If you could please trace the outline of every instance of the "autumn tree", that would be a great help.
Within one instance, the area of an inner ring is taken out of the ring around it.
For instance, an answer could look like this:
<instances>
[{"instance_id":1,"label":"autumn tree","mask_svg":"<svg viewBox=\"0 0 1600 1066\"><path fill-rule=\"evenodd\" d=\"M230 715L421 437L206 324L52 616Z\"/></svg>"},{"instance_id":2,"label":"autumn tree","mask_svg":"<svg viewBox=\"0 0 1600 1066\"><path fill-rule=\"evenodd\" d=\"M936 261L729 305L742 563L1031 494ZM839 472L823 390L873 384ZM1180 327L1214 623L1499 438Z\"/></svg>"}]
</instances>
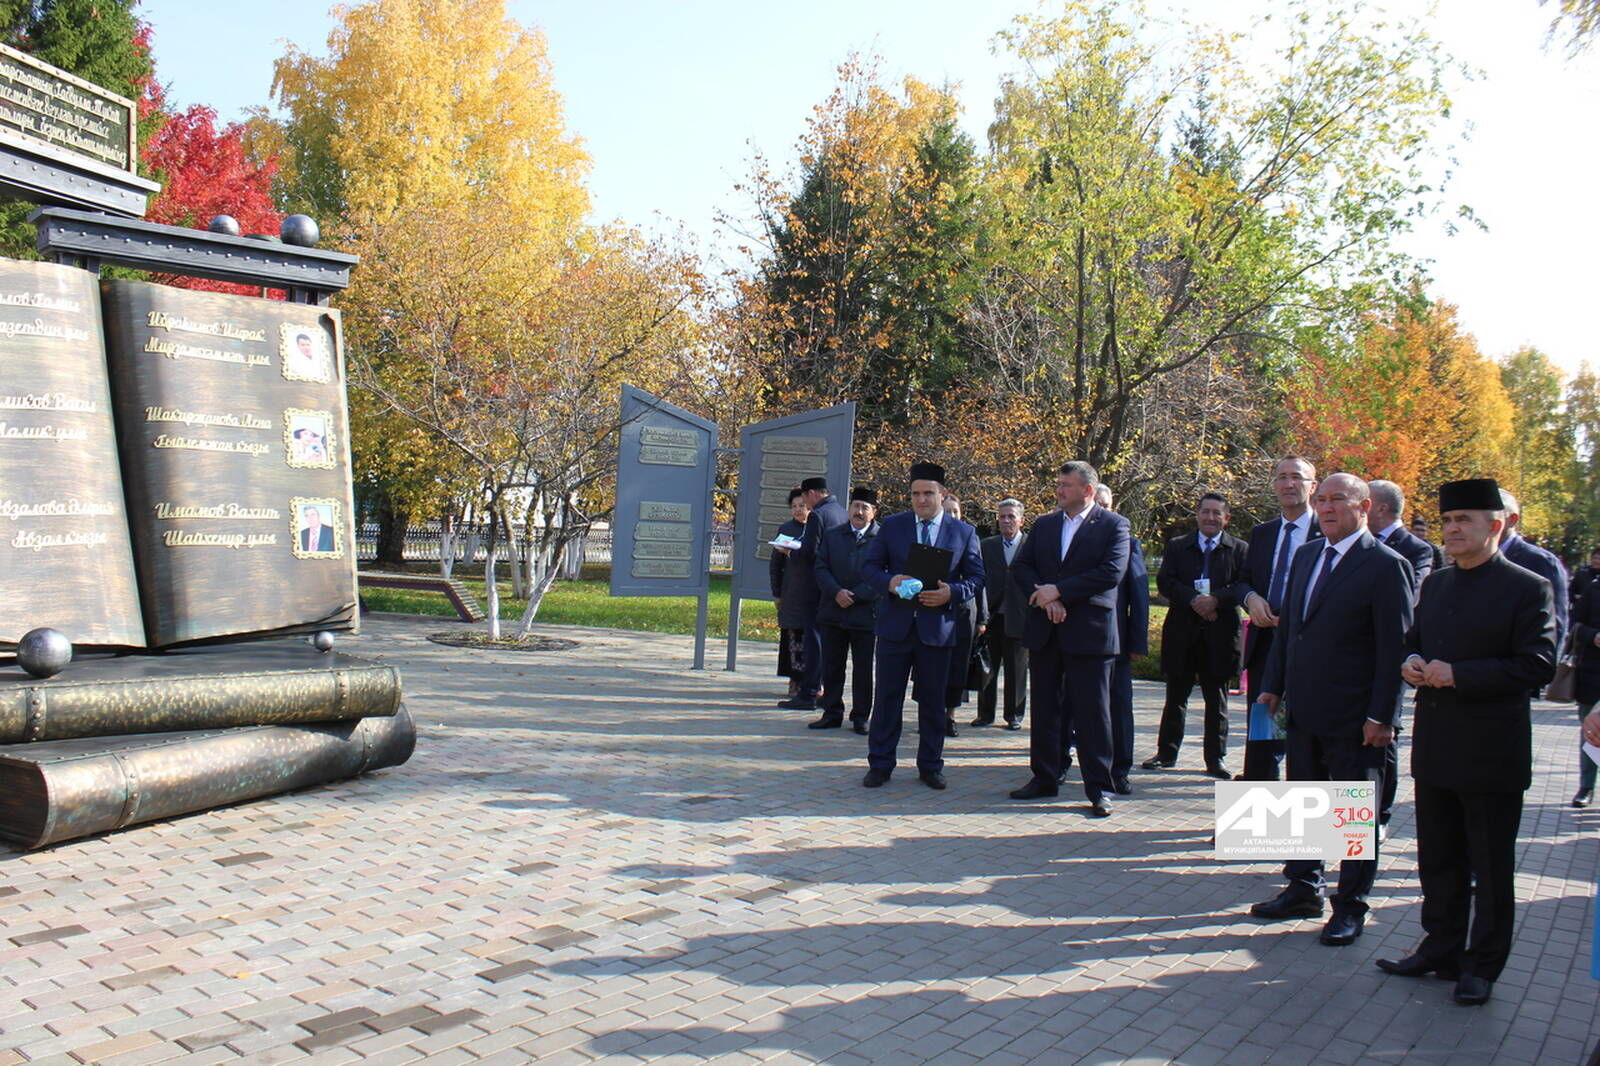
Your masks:
<instances>
[{"instance_id":1,"label":"autumn tree","mask_svg":"<svg viewBox=\"0 0 1600 1066\"><path fill-rule=\"evenodd\" d=\"M1576 453L1574 457L1574 511L1564 540L1569 550L1580 558L1600 544L1600 377L1586 361L1568 383L1565 398L1565 411L1575 436Z\"/></svg>"},{"instance_id":2,"label":"autumn tree","mask_svg":"<svg viewBox=\"0 0 1600 1066\"><path fill-rule=\"evenodd\" d=\"M1525 346L1499 361L1500 379L1513 408L1513 427L1507 450L1506 475L1523 508L1523 530L1560 554L1569 546L1562 544L1569 523L1577 516L1578 505L1574 495L1577 453L1574 428L1563 407L1563 381L1560 371L1540 350Z\"/></svg>"},{"instance_id":3,"label":"autumn tree","mask_svg":"<svg viewBox=\"0 0 1600 1066\"><path fill-rule=\"evenodd\" d=\"M1024 16L1003 37L1025 71L1004 83L991 133L990 188L1002 232L987 327L1005 371L1067 430L1068 449L1119 477L1146 438L1146 399L1165 377L1208 362L1215 374L1270 380L1291 371L1308 338L1349 325L1386 277L1403 263L1391 239L1433 206L1432 146L1449 104L1441 85L1450 63L1418 25L1362 27L1351 17L1296 6L1256 27L1255 44L1276 43L1274 63L1246 61L1235 40L1199 37L1158 52L1148 42L1157 37L1143 17L1071 3L1060 17ZM1228 449L1249 444L1257 429L1246 425Z\"/></svg>"}]
</instances>

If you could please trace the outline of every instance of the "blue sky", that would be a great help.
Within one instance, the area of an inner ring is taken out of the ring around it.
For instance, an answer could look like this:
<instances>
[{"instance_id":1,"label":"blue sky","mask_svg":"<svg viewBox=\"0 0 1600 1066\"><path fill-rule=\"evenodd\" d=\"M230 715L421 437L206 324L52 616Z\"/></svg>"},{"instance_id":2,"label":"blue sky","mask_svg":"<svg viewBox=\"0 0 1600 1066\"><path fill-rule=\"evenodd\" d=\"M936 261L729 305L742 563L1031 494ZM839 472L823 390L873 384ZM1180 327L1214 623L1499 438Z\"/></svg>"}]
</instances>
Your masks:
<instances>
[{"instance_id":1,"label":"blue sky","mask_svg":"<svg viewBox=\"0 0 1600 1066\"><path fill-rule=\"evenodd\" d=\"M545 28L570 127L584 138L595 163L590 185L597 216L661 230L680 224L713 256L738 242L714 223L719 210L739 214L747 205L734 190L757 150L785 165L810 109L830 91L835 69L852 51L877 51L891 74L960 84L968 130L981 145L1005 59L991 54L990 39L1017 13L1036 9L1031 0L811 0L801 5L723 0L508 0L513 18ZM1490 229L1447 237L1435 226L1408 239L1411 251L1434 260L1435 295L1459 305L1462 321L1491 356L1533 343L1571 372L1583 359L1600 366L1600 334L1589 319L1599 277L1600 215L1592 189L1600 172L1600 49L1575 61L1543 45L1549 10L1532 0L1452 1L1433 17L1434 32L1456 56L1485 74L1456 93L1457 113L1474 127L1459 153L1451 199L1471 204ZM327 0L280 0L272 4L238 5L196 0L144 0L138 12L154 25L157 71L178 104L207 103L232 120L246 107L267 102L273 63L288 42L320 54L332 23ZM1178 6L1151 0L1152 13L1187 10L1191 19L1227 29L1243 29L1255 4L1209 0ZM1401 14L1426 14L1423 0L1397 0L1384 6Z\"/></svg>"}]
</instances>

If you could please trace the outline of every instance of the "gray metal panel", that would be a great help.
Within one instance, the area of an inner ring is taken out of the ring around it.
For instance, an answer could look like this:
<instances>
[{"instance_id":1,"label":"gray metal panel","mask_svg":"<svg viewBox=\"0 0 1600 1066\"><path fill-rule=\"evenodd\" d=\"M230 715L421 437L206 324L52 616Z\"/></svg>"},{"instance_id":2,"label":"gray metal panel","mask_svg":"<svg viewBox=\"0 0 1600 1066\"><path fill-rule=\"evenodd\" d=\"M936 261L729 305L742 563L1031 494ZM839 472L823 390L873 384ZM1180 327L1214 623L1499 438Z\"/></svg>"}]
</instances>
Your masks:
<instances>
[{"instance_id":1,"label":"gray metal panel","mask_svg":"<svg viewBox=\"0 0 1600 1066\"><path fill-rule=\"evenodd\" d=\"M159 184L126 172L99 166L0 131L0 191L31 202L61 205L71 208L84 208L137 218L146 213L147 199L161 188Z\"/></svg>"},{"instance_id":2,"label":"gray metal panel","mask_svg":"<svg viewBox=\"0 0 1600 1066\"><path fill-rule=\"evenodd\" d=\"M348 288L350 272L359 259L349 254L126 219L61 208L43 208L28 216L38 226L38 251L54 258L84 257L141 269L277 288L298 288L329 292Z\"/></svg>"},{"instance_id":3,"label":"gray metal panel","mask_svg":"<svg viewBox=\"0 0 1600 1066\"><path fill-rule=\"evenodd\" d=\"M613 546L610 591L613 596L697 596L708 590L710 506L718 442L716 423L705 420L637 388L623 385L616 507L612 526Z\"/></svg>"},{"instance_id":4,"label":"gray metal panel","mask_svg":"<svg viewBox=\"0 0 1600 1066\"><path fill-rule=\"evenodd\" d=\"M740 433L741 460L737 504L734 592L743 599L771 600L768 565L771 550L768 544L778 525L788 517L786 504L763 517L762 493L786 492L806 477L825 475L831 492L842 501L849 493L856 405L852 402L750 425Z\"/></svg>"}]
</instances>

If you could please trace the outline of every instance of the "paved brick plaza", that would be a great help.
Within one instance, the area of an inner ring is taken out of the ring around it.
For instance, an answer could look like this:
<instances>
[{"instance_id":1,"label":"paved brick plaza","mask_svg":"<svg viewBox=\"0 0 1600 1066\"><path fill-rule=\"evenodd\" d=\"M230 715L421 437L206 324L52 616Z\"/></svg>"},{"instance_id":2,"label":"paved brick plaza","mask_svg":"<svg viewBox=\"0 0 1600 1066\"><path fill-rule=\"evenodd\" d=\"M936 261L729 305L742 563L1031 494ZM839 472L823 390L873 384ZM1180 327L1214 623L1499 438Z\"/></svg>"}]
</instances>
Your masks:
<instances>
[{"instance_id":1,"label":"paved brick plaza","mask_svg":"<svg viewBox=\"0 0 1600 1066\"><path fill-rule=\"evenodd\" d=\"M775 710L770 647L747 646L739 674L690 672L688 638L573 629L580 650L526 655L458 651L424 640L446 624L387 617L343 647L400 665L419 728L419 752L407 766L344 783L27 854L0 851L0 1066L21 1062L557 1062L1022 1063L1580 1063L1600 1039L1599 984L1588 977L1600 813L1570 810L1576 721L1570 707L1536 709L1537 776L1523 821L1516 953L1486 1008L1455 1007L1448 983L1383 977L1372 959L1407 953L1419 935L1408 780L1365 937L1343 950L1316 944L1317 922L1265 925L1244 917L1244 906L1277 890L1272 866L1220 866L1209 860L1210 781L1199 774L1198 735L1182 754L1186 770L1142 774L1109 821L1090 821L1076 786L1053 805L1018 805L1004 795L1026 778L1026 733L966 729L947 749L949 790L926 790L907 761L886 789L862 790L864 737L804 730L805 714ZM1140 760L1152 751L1159 688L1139 685Z\"/></svg>"}]
</instances>

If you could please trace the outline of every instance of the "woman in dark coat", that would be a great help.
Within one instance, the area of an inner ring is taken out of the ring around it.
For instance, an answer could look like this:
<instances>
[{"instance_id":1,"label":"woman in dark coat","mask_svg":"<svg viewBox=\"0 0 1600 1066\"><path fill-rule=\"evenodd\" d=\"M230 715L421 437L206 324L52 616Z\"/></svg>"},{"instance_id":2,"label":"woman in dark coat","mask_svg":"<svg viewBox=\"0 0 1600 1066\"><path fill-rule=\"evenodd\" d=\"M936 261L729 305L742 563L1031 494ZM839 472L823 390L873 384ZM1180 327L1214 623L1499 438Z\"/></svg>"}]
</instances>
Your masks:
<instances>
[{"instance_id":1,"label":"woman in dark coat","mask_svg":"<svg viewBox=\"0 0 1600 1066\"><path fill-rule=\"evenodd\" d=\"M769 578L775 605L778 609L780 632L777 675L789 679L788 694L791 699L796 695L803 671L802 656L804 622L795 627L785 620L783 597L786 585L791 585L795 575L789 574L789 553L773 549L769 562ZM802 538L810 510L805 504L802 490L797 487L789 492L790 520L782 523L777 532L797 540Z\"/></svg>"},{"instance_id":2,"label":"woman in dark coat","mask_svg":"<svg viewBox=\"0 0 1600 1066\"><path fill-rule=\"evenodd\" d=\"M1570 618L1571 639L1577 663L1576 690L1577 709L1580 722L1600 701L1600 584L1591 584L1573 608ZM1578 790L1571 802L1574 807L1585 807L1591 802L1596 782L1597 765L1580 749L1579 758L1580 777Z\"/></svg>"}]
</instances>

